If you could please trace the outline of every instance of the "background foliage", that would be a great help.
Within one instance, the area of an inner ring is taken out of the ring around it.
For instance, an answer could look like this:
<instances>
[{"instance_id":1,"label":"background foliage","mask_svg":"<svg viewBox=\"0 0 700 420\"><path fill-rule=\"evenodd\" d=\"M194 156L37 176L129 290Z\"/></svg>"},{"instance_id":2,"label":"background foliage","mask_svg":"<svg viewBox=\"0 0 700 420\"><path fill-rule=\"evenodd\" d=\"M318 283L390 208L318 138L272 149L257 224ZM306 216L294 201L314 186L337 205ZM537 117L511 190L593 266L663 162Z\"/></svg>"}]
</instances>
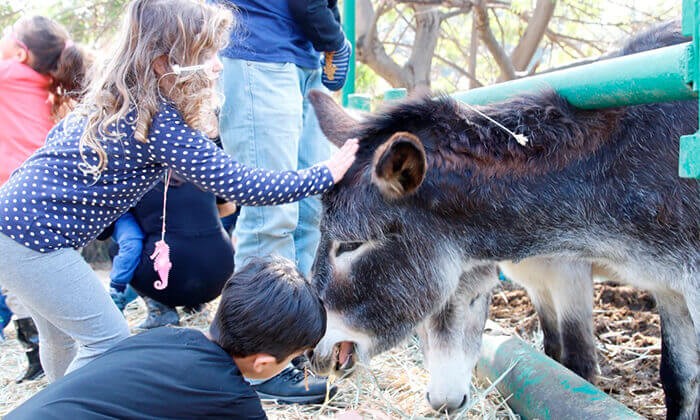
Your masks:
<instances>
[{"instance_id":1,"label":"background foliage","mask_svg":"<svg viewBox=\"0 0 700 420\"><path fill-rule=\"evenodd\" d=\"M413 89L421 85L437 90L452 92L525 75L570 63L585 58L597 57L610 50L622 39L655 22L680 16L681 0L392 0L358 0L358 51L357 91L377 94L392 86L401 86ZM101 1L69 0L0 0L0 26L5 28L24 13L39 13L53 17L65 25L77 40L101 51L119 24L123 8L127 0ZM536 40L536 47L525 68L519 70L514 55L527 30L536 29L537 24L544 25L542 37ZM480 33L472 28L480 10L485 11L488 32ZM547 19L534 22L537 9L550 1L553 11ZM435 37L434 49L426 48L421 41L427 34ZM381 49L389 59L383 61L371 56ZM490 35L495 43L489 44L485 41ZM509 75L508 65L516 71Z\"/></svg>"}]
</instances>

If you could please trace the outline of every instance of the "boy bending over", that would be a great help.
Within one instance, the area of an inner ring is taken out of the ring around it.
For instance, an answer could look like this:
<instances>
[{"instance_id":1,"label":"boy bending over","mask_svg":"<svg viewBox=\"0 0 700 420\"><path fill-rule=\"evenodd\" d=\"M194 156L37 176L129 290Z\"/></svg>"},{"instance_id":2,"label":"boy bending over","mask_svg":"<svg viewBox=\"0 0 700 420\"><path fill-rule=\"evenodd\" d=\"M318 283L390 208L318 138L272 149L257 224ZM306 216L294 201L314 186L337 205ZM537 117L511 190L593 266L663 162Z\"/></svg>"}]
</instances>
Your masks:
<instances>
[{"instance_id":1,"label":"boy bending over","mask_svg":"<svg viewBox=\"0 0 700 420\"><path fill-rule=\"evenodd\" d=\"M266 419L258 395L243 378L266 379L275 376L306 350L315 347L325 332L326 314L318 295L291 262L280 257L255 258L231 278L223 288L220 304L208 334L192 329L163 327L127 338L90 363L55 382L7 415L5 419L128 418L191 418L214 417L242 419Z\"/></svg>"}]
</instances>

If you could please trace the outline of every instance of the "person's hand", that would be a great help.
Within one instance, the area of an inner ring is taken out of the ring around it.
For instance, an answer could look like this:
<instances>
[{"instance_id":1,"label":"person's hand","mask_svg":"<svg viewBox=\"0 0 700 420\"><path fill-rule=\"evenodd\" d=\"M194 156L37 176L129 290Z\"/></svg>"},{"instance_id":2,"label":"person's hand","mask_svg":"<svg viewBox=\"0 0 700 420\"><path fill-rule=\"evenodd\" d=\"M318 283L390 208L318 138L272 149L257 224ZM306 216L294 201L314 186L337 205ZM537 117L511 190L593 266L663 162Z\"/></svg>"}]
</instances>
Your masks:
<instances>
[{"instance_id":1,"label":"person's hand","mask_svg":"<svg viewBox=\"0 0 700 420\"><path fill-rule=\"evenodd\" d=\"M347 77L352 49L350 42L346 39L343 45L338 51L327 51L323 53L321 61L322 69L322 84L332 91L339 91L344 85Z\"/></svg>"},{"instance_id":2,"label":"person's hand","mask_svg":"<svg viewBox=\"0 0 700 420\"><path fill-rule=\"evenodd\" d=\"M344 144L329 160L324 163L330 171L333 177L334 183L338 183L343 177L354 161L356 152L358 151L359 144L357 139L348 139Z\"/></svg>"},{"instance_id":3,"label":"person's hand","mask_svg":"<svg viewBox=\"0 0 700 420\"><path fill-rule=\"evenodd\" d=\"M237 211L237 207L236 203L232 202L226 202L221 204L217 204L220 219L221 218L223 218L235 213Z\"/></svg>"}]
</instances>

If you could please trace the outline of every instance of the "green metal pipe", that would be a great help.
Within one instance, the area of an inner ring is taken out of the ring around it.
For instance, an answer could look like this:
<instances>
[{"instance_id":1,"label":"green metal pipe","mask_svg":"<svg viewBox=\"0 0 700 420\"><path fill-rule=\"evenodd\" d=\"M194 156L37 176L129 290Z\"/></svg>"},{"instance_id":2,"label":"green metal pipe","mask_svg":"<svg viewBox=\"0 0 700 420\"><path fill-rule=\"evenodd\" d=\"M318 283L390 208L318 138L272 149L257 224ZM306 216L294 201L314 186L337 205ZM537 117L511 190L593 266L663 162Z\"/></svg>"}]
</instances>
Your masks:
<instances>
[{"instance_id":1,"label":"green metal pipe","mask_svg":"<svg viewBox=\"0 0 700 420\"><path fill-rule=\"evenodd\" d=\"M524 419L538 419L542 420L557 419L641 419L641 416L601 391L591 384L521 340L510 336L496 336L484 334L480 356L476 370L477 376L489 379L492 383L500 379L496 386L499 391L507 400L508 405Z\"/></svg>"},{"instance_id":2,"label":"green metal pipe","mask_svg":"<svg viewBox=\"0 0 700 420\"><path fill-rule=\"evenodd\" d=\"M343 29L347 38L350 42L352 49L349 65L347 78L342 90L342 106L348 106L348 96L355 92L355 83L356 57L355 53L356 49L356 4L355 0L344 0L343 7Z\"/></svg>"},{"instance_id":3,"label":"green metal pipe","mask_svg":"<svg viewBox=\"0 0 700 420\"><path fill-rule=\"evenodd\" d=\"M455 98L470 104L485 104L501 101L520 94L534 92L548 88L554 89L576 107L587 109L603 108L698 98L696 93L689 84L688 74L693 61L693 50L691 42L626 56L603 60L587 65L510 81L454 94Z\"/></svg>"}]
</instances>

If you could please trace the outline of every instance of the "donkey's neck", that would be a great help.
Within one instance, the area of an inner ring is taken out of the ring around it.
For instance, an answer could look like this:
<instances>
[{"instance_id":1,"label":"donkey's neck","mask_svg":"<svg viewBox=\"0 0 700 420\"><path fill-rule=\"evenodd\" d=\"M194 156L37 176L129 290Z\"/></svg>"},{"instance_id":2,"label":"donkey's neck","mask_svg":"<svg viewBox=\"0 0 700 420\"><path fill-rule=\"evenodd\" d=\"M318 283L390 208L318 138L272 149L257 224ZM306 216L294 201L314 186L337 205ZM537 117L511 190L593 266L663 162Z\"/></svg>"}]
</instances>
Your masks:
<instances>
[{"instance_id":1,"label":"donkey's neck","mask_svg":"<svg viewBox=\"0 0 700 420\"><path fill-rule=\"evenodd\" d=\"M589 111L575 109L559 96L551 93L533 98L525 97L491 107L481 108L482 112L514 132L528 136L528 143L522 146L510 133L479 113L463 108L457 108L457 127L441 138L441 144L429 153L429 163L434 169L432 182L439 185L446 211L460 220L457 225L465 227L460 234L469 255L489 259L518 259L545 253L568 251L584 254L589 246L583 241L567 241L567 235L588 235L591 243L601 240L593 230L613 229L616 221L608 218L607 209L600 207L600 202L614 202L617 197L602 197L597 189L598 179L620 151L610 143L610 136L616 129L622 114L621 110ZM592 195L604 201L590 202ZM606 153L596 153L605 148Z\"/></svg>"},{"instance_id":2,"label":"donkey's neck","mask_svg":"<svg viewBox=\"0 0 700 420\"><path fill-rule=\"evenodd\" d=\"M621 110L587 111L574 108L552 91L535 97L523 97L493 106L480 108L480 112L464 107L455 107L457 128L437 149L436 160L432 162L437 166L459 163L464 164L476 174L488 177L539 175L564 168L573 161L597 150L606 142L618 123L621 114ZM512 133L527 136L528 142L524 145L519 143Z\"/></svg>"}]
</instances>

